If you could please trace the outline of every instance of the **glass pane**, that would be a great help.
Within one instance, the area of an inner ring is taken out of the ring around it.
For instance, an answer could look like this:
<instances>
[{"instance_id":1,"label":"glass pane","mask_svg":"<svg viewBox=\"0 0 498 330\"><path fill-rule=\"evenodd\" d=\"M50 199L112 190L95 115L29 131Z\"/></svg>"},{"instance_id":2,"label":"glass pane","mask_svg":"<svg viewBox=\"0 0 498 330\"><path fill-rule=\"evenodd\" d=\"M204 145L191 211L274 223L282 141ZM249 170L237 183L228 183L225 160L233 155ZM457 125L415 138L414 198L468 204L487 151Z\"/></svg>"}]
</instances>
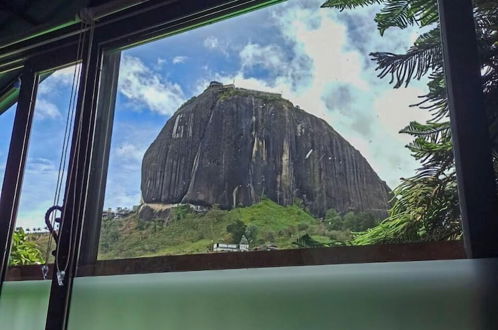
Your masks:
<instances>
[{"instance_id":1,"label":"glass pane","mask_svg":"<svg viewBox=\"0 0 498 330\"><path fill-rule=\"evenodd\" d=\"M482 293L475 284L481 280L476 270L496 266L496 262L465 260L337 265L305 267L279 267L273 268L129 275L75 278L68 329L73 330L88 329L88 320L92 320L92 330L118 329L123 330L148 329L168 329L175 330L192 329L215 330L229 328L248 330L258 329L263 330L339 329L358 330L370 329L383 330L416 330L420 329L441 330L451 329L472 330L482 329L486 322L482 309L477 302Z\"/></svg>"},{"instance_id":2,"label":"glass pane","mask_svg":"<svg viewBox=\"0 0 498 330\"><path fill-rule=\"evenodd\" d=\"M99 259L220 252L266 250L447 240L461 236L458 201L447 113L440 106L438 97L444 93L444 82L439 52L439 35L432 25L422 28L415 25L402 28L388 28L380 34L375 18L378 6L341 11L336 8L321 8L322 0L302 0L283 3L127 50L122 53L99 251ZM426 46L432 47L434 65L411 71L409 58L419 60L413 52Z\"/></svg>"},{"instance_id":3,"label":"glass pane","mask_svg":"<svg viewBox=\"0 0 498 330\"><path fill-rule=\"evenodd\" d=\"M5 172L5 168L7 160L13 126L15 111L17 104L15 104L0 114L0 186L3 182ZM1 197L1 185L0 187L0 199Z\"/></svg>"},{"instance_id":4,"label":"glass pane","mask_svg":"<svg viewBox=\"0 0 498 330\"><path fill-rule=\"evenodd\" d=\"M63 195L68 166L63 160L60 168L59 166L65 139L70 142L74 113L74 105L71 101L73 77L76 83L79 76L79 66L73 66L47 73L40 74L26 163L16 222L16 229L13 236L8 267L0 298L0 324L7 324L9 329L44 329L50 292L50 274L44 272L43 265L54 260L51 251L56 248L45 224L45 211L55 203L62 204L62 198L54 198L58 176L60 180L60 188ZM0 155L3 163L3 149L9 148L2 143ZM37 281L26 281L26 276ZM5 132L0 129L0 136ZM79 89L75 88L73 94Z\"/></svg>"},{"instance_id":5,"label":"glass pane","mask_svg":"<svg viewBox=\"0 0 498 330\"><path fill-rule=\"evenodd\" d=\"M498 56L495 51L497 43L496 30L496 25L497 19L496 14L498 5L474 2L474 12L476 33L479 44L480 59L481 65L481 71L485 108L488 119L490 137L492 152L491 156L495 175L495 182L498 190L498 97L498 68L496 64L498 60Z\"/></svg>"},{"instance_id":6,"label":"glass pane","mask_svg":"<svg viewBox=\"0 0 498 330\"><path fill-rule=\"evenodd\" d=\"M72 66L52 72L40 74L40 81L36 98L31 134L20 197L13 243L9 262L10 266L20 266L30 264L42 264L46 261L53 262L52 252L55 248L55 244L51 238L45 220L45 213L53 204L62 205L67 171L67 163L69 155L67 152L66 162L61 160L65 146L70 148L74 111L69 110L74 108L74 104L71 100L71 86L73 82L73 76L78 77L79 66ZM56 187L61 193L56 197ZM42 271L40 266L39 274L42 279ZM57 223L52 224L57 228ZM66 122L68 126L66 133Z\"/></svg>"},{"instance_id":7,"label":"glass pane","mask_svg":"<svg viewBox=\"0 0 498 330\"><path fill-rule=\"evenodd\" d=\"M12 330L41 329L45 329L45 323L48 305L51 281L48 280L44 281L20 281L16 282L10 281L3 283L2 292L0 302L0 322Z\"/></svg>"}]
</instances>

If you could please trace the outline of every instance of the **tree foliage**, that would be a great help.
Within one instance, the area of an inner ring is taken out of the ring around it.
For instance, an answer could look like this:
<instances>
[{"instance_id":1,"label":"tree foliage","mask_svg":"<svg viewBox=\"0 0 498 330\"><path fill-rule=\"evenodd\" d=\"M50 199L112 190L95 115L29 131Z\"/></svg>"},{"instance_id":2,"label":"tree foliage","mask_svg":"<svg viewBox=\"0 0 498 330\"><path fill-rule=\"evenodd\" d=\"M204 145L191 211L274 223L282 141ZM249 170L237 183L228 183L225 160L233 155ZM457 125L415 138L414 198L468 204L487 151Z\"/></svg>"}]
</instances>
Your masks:
<instances>
[{"instance_id":1,"label":"tree foliage","mask_svg":"<svg viewBox=\"0 0 498 330\"><path fill-rule=\"evenodd\" d=\"M329 0L322 6L342 10L371 5L383 5L375 20L381 35L389 28L405 28L412 26L431 28L428 32L421 34L405 54L396 54L388 52L370 53L372 60L376 62L379 79L388 77L394 88L407 87L413 79L428 78L428 94L420 96L421 101L416 106L431 113L431 119L424 123L413 122L399 132L413 136L413 141L407 146L414 158L420 161L421 165L414 176L402 179L402 183L394 190L394 196L388 218L378 226L356 237L353 244L369 244L408 241L454 239L461 236L460 217L449 118L449 114L443 68L443 62L438 19L437 0ZM493 161L498 171L498 2L494 0L474 0L474 13L482 67L483 88L488 116L490 120L490 132L493 149Z\"/></svg>"},{"instance_id":2,"label":"tree foliage","mask_svg":"<svg viewBox=\"0 0 498 330\"><path fill-rule=\"evenodd\" d=\"M356 7L378 4L383 4L384 6L376 16L375 21L382 36L387 29L392 27L405 28L412 25L417 25L424 26L432 24L436 22L438 18L437 13L437 0L329 0L323 4L323 7L328 7L337 8L341 10L348 9L352 9Z\"/></svg>"},{"instance_id":3,"label":"tree foliage","mask_svg":"<svg viewBox=\"0 0 498 330\"><path fill-rule=\"evenodd\" d=\"M111 217L106 217L102 219L102 227L100 233L99 248L101 252L105 253L111 251L114 244L118 242L120 238L119 231L119 219L109 218ZM145 221L138 224L145 226Z\"/></svg>"},{"instance_id":4,"label":"tree foliage","mask_svg":"<svg viewBox=\"0 0 498 330\"><path fill-rule=\"evenodd\" d=\"M368 212L361 212L363 211L356 212L350 211L342 215L334 209L329 209L326 213L324 220L329 230L356 232L364 231L371 228L376 226L379 222L379 218Z\"/></svg>"},{"instance_id":5,"label":"tree foliage","mask_svg":"<svg viewBox=\"0 0 498 330\"><path fill-rule=\"evenodd\" d=\"M325 245L315 240L308 234L305 234L297 238L297 240L292 244L299 248L311 248L322 247Z\"/></svg>"},{"instance_id":6,"label":"tree foliage","mask_svg":"<svg viewBox=\"0 0 498 330\"><path fill-rule=\"evenodd\" d=\"M258 227L254 225L250 225L246 228L245 235L249 243L253 245L256 243L258 236Z\"/></svg>"},{"instance_id":7,"label":"tree foliage","mask_svg":"<svg viewBox=\"0 0 498 330\"><path fill-rule=\"evenodd\" d=\"M236 221L230 224L226 227L226 231L231 235L232 239L232 243L237 244L239 243L243 235L245 234L247 226L240 220L236 220Z\"/></svg>"},{"instance_id":8,"label":"tree foliage","mask_svg":"<svg viewBox=\"0 0 498 330\"><path fill-rule=\"evenodd\" d=\"M12 247L9 262L10 265L18 265L39 264L43 263L44 259L41 252L38 248L35 243L29 241L26 234L22 228L20 228L14 232L12 240Z\"/></svg>"}]
</instances>

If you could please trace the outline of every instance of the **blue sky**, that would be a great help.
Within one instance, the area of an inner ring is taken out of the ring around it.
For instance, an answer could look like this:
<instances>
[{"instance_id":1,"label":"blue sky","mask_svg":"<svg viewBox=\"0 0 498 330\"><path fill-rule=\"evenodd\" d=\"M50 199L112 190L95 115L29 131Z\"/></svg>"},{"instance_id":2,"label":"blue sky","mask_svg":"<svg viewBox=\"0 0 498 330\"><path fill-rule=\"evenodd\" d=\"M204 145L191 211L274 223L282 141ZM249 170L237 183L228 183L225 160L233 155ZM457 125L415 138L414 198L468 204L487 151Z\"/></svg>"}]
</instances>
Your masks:
<instances>
[{"instance_id":1,"label":"blue sky","mask_svg":"<svg viewBox=\"0 0 498 330\"><path fill-rule=\"evenodd\" d=\"M308 0L287 2L124 51L122 56L105 207L130 206L140 203L140 167L143 154L169 118L183 102L203 91L211 79L242 87L277 92L305 110L324 119L362 153L383 180L394 188L399 182L399 178L412 175L417 165L404 146L411 140L397 132L412 120L424 121L429 114L415 108L409 108L426 89L424 82L416 82L408 88L393 90L387 79L381 80L376 76L375 65L369 58L368 53L374 51L404 52L417 36L417 29L393 30L380 37L373 20L377 8L372 7L343 12L318 8L323 1ZM51 205L57 173L56 166L61 153L57 146L61 144L63 124L69 96L72 68L67 68L53 75L41 84L37 102L33 137L28 156L28 171L25 178L18 224L30 227L43 227L43 212ZM4 166L13 110L0 117L0 166Z\"/></svg>"}]
</instances>

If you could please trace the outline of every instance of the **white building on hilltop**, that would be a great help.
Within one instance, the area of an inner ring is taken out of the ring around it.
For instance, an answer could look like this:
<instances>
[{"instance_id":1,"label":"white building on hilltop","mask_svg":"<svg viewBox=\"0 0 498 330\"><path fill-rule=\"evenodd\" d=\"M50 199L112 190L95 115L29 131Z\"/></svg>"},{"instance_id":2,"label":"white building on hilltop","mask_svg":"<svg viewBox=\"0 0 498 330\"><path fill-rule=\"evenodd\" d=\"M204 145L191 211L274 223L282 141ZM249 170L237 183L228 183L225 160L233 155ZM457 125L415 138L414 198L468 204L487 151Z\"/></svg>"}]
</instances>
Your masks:
<instances>
[{"instance_id":1,"label":"white building on hilltop","mask_svg":"<svg viewBox=\"0 0 498 330\"><path fill-rule=\"evenodd\" d=\"M249 251L249 243L245 235L243 235L239 244L233 244L217 243L213 244L213 251L216 252L242 252Z\"/></svg>"}]
</instances>

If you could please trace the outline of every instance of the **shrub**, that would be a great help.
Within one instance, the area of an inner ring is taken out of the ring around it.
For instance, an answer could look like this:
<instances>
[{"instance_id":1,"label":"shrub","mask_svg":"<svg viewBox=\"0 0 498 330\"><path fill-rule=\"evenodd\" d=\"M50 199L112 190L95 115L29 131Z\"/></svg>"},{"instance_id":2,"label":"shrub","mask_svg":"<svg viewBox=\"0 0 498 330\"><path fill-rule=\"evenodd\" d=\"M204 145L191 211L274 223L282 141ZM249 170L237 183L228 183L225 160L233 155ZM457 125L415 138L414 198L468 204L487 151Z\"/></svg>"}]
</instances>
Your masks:
<instances>
[{"instance_id":1,"label":"shrub","mask_svg":"<svg viewBox=\"0 0 498 330\"><path fill-rule=\"evenodd\" d=\"M236 220L236 221L230 224L226 227L226 231L231 235L232 239L232 243L236 244L239 243L242 237L246 231L246 225L240 220Z\"/></svg>"},{"instance_id":2,"label":"shrub","mask_svg":"<svg viewBox=\"0 0 498 330\"><path fill-rule=\"evenodd\" d=\"M299 223L297 227L298 231L304 231L308 229L309 227L309 225L305 223Z\"/></svg>"},{"instance_id":3,"label":"shrub","mask_svg":"<svg viewBox=\"0 0 498 330\"><path fill-rule=\"evenodd\" d=\"M329 230L341 230L343 226L343 220L341 215L334 209L328 209L326 213L324 221L325 221Z\"/></svg>"},{"instance_id":4,"label":"shrub","mask_svg":"<svg viewBox=\"0 0 498 330\"><path fill-rule=\"evenodd\" d=\"M43 263L44 259L41 252L33 242L28 241L27 236L22 228L21 228L13 233L12 244L12 248L10 257L9 262L10 265L18 265L39 264Z\"/></svg>"},{"instance_id":5,"label":"shrub","mask_svg":"<svg viewBox=\"0 0 498 330\"><path fill-rule=\"evenodd\" d=\"M266 233L265 232L264 239L267 242L274 242L275 240L275 236L274 232L270 231Z\"/></svg>"}]
</instances>

